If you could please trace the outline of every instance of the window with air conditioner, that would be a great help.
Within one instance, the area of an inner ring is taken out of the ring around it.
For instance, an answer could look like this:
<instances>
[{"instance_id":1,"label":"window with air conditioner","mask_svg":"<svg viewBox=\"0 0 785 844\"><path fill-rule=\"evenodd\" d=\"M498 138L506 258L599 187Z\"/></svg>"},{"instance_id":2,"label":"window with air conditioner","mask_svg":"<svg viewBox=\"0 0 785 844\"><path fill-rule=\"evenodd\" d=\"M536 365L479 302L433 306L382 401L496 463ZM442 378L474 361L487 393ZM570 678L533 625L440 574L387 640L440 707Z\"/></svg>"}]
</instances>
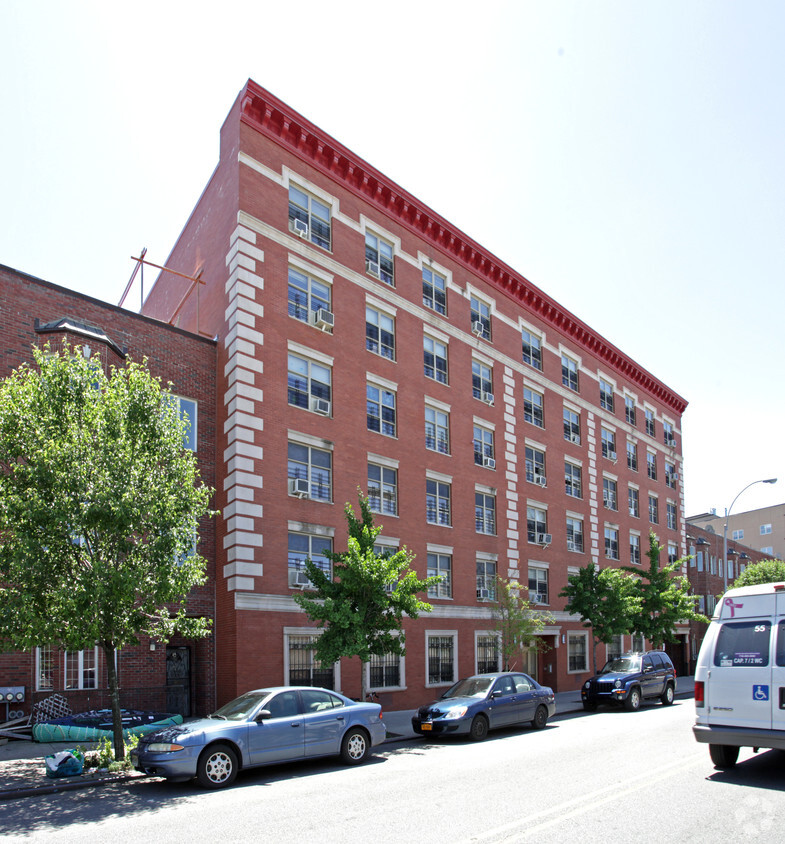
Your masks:
<instances>
[{"instance_id":1,"label":"window with air conditioner","mask_svg":"<svg viewBox=\"0 0 785 844\"><path fill-rule=\"evenodd\" d=\"M331 309L331 286L293 267L289 267L288 272L288 315L302 322L310 322L323 330L332 329L333 325Z\"/></svg>"},{"instance_id":2,"label":"window with air conditioner","mask_svg":"<svg viewBox=\"0 0 785 844\"><path fill-rule=\"evenodd\" d=\"M490 304L472 295L470 302L470 317L473 334L483 339L491 341L491 308Z\"/></svg>"},{"instance_id":3,"label":"window with air conditioner","mask_svg":"<svg viewBox=\"0 0 785 844\"><path fill-rule=\"evenodd\" d=\"M492 367L480 361L472 360L472 393L474 397L492 406L494 401L492 378Z\"/></svg>"},{"instance_id":4,"label":"window with air conditioner","mask_svg":"<svg viewBox=\"0 0 785 844\"><path fill-rule=\"evenodd\" d=\"M303 408L324 415L329 414L331 397L331 368L321 363L290 351L288 358L288 405Z\"/></svg>"},{"instance_id":5,"label":"window with air conditioner","mask_svg":"<svg viewBox=\"0 0 785 844\"><path fill-rule=\"evenodd\" d=\"M365 252L366 272L374 277L391 286L394 286L394 249L392 244L373 234L366 231L365 236Z\"/></svg>"},{"instance_id":6,"label":"window with air conditioner","mask_svg":"<svg viewBox=\"0 0 785 844\"><path fill-rule=\"evenodd\" d=\"M331 501L332 485L332 455L330 451L321 449L302 443L289 441L288 446L288 463L287 470L289 482L297 481L306 483L308 498L325 502Z\"/></svg>"},{"instance_id":7,"label":"window with air conditioner","mask_svg":"<svg viewBox=\"0 0 785 844\"><path fill-rule=\"evenodd\" d=\"M494 431L477 424L473 425L473 437L474 461L477 465L495 469Z\"/></svg>"},{"instance_id":8,"label":"window with air conditioner","mask_svg":"<svg viewBox=\"0 0 785 844\"><path fill-rule=\"evenodd\" d=\"M305 567L305 563L308 559L328 577L331 577L331 563L328 555L332 552L332 537L289 531L288 536L288 585L292 588L313 588Z\"/></svg>"},{"instance_id":9,"label":"window with air conditioner","mask_svg":"<svg viewBox=\"0 0 785 844\"><path fill-rule=\"evenodd\" d=\"M289 189L289 229L295 234L327 250L331 249L331 210L328 205L311 194L290 184Z\"/></svg>"}]
</instances>

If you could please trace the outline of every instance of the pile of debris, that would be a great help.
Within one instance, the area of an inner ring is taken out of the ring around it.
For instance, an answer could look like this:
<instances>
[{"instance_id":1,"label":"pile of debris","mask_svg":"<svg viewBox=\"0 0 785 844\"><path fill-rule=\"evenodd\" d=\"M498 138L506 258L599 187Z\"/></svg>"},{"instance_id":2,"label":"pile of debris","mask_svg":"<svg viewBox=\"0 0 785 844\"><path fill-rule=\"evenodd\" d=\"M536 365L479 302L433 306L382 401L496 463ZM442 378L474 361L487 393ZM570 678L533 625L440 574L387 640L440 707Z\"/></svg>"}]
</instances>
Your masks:
<instances>
[{"instance_id":1,"label":"pile of debris","mask_svg":"<svg viewBox=\"0 0 785 844\"><path fill-rule=\"evenodd\" d=\"M39 723L46 722L54 718L61 718L72 714L72 710L63 696L55 694L38 702L33 706L31 714L23 717L13 719L0 724L0 741L12 739L28 741L33 741L33 726Z\"/></svg>"}]
</instances>

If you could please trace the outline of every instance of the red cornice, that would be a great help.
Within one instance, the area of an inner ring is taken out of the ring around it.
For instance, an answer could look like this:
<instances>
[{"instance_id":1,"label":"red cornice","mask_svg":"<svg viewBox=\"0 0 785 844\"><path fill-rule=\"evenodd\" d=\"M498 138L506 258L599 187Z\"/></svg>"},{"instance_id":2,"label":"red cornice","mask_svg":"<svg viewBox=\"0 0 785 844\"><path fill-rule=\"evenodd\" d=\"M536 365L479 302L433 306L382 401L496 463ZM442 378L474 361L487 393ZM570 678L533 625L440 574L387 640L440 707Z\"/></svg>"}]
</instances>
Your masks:
<instances>
[{"instance_id":1,"label":"red cornice","mask_svg":"<svg viewBox=\"0 0 785 844\"><path fill-rule=\"evenodd\" d=\"M240 96L240 120L287 149L386 214L394 217L409 230L434 244L437 248L560 331L581 347L596 356L681 416L688 402L634 362L634 361L518 273L363 160L250 79Z\"/></svg>"}]
</instances>

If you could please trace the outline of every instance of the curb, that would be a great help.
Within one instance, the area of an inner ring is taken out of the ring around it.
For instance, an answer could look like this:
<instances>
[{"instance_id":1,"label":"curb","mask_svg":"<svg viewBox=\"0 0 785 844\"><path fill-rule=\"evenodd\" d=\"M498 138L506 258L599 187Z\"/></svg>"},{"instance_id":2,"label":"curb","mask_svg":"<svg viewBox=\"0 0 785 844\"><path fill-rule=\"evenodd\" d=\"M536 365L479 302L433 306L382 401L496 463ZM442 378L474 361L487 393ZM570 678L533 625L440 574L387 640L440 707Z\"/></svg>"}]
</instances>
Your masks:
<instances>
[{"instance_id":1,"label":"curb","mask_svg":"<svg viewBox=\"0 0 785 844\"><path fill-rule=\"evenodd\" d=\"M0 801L35 796L39 796L55 794L62 792L75 791L87 788L141 778L145 776L136 772L110 775L86 779L76 779L68 780L64 778L60 781L47 783L40 785L29 786L0 790Z\"/></svg>"}]
</instances>

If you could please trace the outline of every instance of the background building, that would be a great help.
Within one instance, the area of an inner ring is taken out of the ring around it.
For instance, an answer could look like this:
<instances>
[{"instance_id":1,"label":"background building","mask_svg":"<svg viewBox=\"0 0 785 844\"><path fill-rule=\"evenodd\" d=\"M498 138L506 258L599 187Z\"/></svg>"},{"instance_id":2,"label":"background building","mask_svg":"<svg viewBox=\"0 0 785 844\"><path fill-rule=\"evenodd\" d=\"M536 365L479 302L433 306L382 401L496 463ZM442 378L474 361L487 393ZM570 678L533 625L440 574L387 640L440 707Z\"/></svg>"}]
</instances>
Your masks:
<instances>
[{"instance_id":1,"label":"background building","mask_svg":"<svg viewBox=\"0 0 785 844\"><path fill-rule=\"evenodd\" d=\"M785 559L785 503L729 515L727 536L729 541L737 542L761 552L763 559ZM714 511L690 517L689 522L717 534L722 538L724 531L725 517Z\"/></svg>"},{"instance_id":2,"label":"background building","mask_svg":"<svg viewBox=\"0 0 785 844\"><path fill-rule=\"evenodd\" d=\"M202 283L163 272L144 303L143 314L205 336L217 336L217 503L222 511L216 546L216 648L219 703L253 686L313 681L357 694L361 688L356 660L325 667L313 661L314 630L291 596L308 585L302 566L305 556L328 565L321 552L346 547L345 502L356 502L358 486L368 494L382 526L381 546L411 548L420 574L441 574L445 580L431 595L434 612L406 622L407 656L376 660L369 668L371 684L385 705L408 708L465 675L500 664L491 611L495 574L522 581L534 603L550 611L555 622L545 631L546 651L525 666L538 678L560 690L578 687L590 670L588 631L565 612L559 594L571 572L595 559L600 565L641 564L652 528L673 560L686 549L682 486L681 417L687 402L576 317L447 221L255 83L246 83L221 129L220 161L165 265ZM631 317L647 320L643 307Z\"/></svg>"}]
</instances>

